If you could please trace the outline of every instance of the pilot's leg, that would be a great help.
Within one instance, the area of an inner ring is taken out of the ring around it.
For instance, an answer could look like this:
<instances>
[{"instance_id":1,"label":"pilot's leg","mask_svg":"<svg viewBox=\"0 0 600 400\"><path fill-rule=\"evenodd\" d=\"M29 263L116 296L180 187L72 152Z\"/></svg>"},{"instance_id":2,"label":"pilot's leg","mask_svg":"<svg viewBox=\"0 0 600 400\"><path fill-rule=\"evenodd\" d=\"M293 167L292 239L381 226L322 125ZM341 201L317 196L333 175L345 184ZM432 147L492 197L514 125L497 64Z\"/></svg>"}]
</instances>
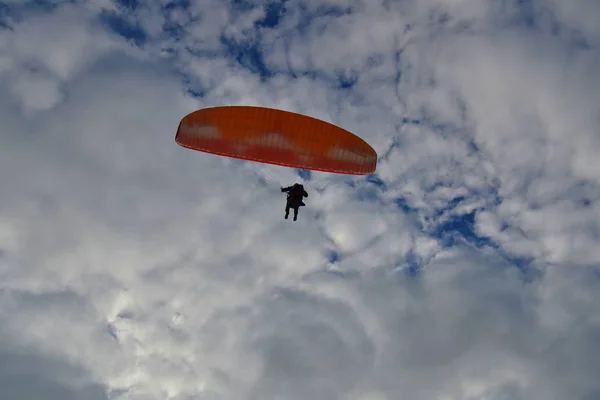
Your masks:
<instances>
[{"instance_id":1,"label":"pilot's leg","mask_svg":"<svg viewBox=\"0 0 600 400\"><path fill-rule=\"evenodd\" d=\"M286 203L285 214L285 219L288 219L290 207L288 203Z\"/></svg>"},{"instance_id":2,"label":"pilot's leg","mask_svg":"<svg viewBox=\"0 0 600 400\"><path fill-rule=\"evenodd\" d=\"M297 219L299 207L295 207L294 210L294 216L293 220L296 221Z\"/></svg>"}]
</instances>

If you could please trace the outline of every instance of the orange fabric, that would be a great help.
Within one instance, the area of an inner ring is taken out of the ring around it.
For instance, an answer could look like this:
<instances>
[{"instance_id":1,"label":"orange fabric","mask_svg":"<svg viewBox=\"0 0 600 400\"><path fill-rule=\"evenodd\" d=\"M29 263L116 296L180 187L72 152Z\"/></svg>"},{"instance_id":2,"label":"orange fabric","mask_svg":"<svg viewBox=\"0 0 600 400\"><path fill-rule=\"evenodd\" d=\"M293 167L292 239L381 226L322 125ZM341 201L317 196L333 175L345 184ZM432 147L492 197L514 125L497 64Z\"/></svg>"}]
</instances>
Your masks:
<instances>
[{"instance_id":1,"label":"orange fabric","mask_svg":"<svg viewBox=\"0 0 600 400\"><path fill-rule=\"evenodd\" d=\"M226 106L198 110L184 117L179 124L175 139L179 145L195 150L237 158L298 168L338 173L363 175L372 173L376 170L377 155L373 148L357 136L335 125L310 117L290 112L268 108L248 106Z\"/></svg>"}]
</instances>

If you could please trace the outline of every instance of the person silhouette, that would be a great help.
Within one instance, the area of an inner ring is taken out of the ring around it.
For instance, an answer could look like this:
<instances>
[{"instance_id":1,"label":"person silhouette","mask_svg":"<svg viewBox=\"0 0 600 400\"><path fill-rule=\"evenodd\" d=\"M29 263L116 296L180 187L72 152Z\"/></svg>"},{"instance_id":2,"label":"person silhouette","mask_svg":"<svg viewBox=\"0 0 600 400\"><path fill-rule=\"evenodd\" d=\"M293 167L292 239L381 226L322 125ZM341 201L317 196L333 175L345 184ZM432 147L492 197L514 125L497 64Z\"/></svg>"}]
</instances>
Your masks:
<instances>
[{"instance_id":1,"label":"person silhouette","mask_svg":"<svg viewBox=\"0 0 600 400\"><path fill-rule=\"evenodd\" d=\"M285 219L288 219L290 208L294 210L294 215L293 220L296 221L297 219L299 207L307 205L303 202L303 198L308 197L308 194L305 190L303 185L297 183L293 185L288 187L281 187L281 192L287 193L287 198L285 212Z\"/></svg>"}]
</instances>

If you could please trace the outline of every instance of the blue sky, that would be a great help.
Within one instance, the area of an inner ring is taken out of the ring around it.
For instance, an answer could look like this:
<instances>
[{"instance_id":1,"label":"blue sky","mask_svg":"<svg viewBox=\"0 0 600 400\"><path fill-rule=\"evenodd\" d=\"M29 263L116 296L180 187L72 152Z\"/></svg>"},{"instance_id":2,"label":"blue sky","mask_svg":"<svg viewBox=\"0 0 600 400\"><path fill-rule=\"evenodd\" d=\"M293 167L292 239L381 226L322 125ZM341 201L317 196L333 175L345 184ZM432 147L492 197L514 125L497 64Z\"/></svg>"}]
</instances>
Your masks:
<instances>
[{"instance_id":1,"label":"blue sky","mask_svg":"<svg viewBox=\"0 0 600 400\"><path fill-rule=\"evenodd\" d=\"M552 1L430 0L145 1L123 0L55 1L0 1L0 391L15 398L88 399L335 399L554 400L599 398L600 322L600 157L599 4L593 0ZM181 149L173 140L180 118L198 108L238 104L267 106L303 113L340 125L367 140L380 155L377 172L369 177L341 176L231 160ZM310 194L297 222L283 219L285 200L278 187L302 181Z\"/></svg>"}]
</instances>

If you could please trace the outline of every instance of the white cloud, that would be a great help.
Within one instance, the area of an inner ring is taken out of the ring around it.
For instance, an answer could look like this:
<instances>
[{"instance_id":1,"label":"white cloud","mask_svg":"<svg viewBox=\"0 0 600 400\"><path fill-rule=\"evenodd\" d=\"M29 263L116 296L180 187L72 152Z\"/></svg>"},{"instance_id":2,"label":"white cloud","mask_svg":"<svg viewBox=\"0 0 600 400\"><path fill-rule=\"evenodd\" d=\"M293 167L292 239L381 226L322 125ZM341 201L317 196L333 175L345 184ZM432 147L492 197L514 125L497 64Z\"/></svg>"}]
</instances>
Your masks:
<instances>
[{"instance_id":1,"label":"white cloud","mask_svg":"<svg viewBox=\"0 0 600 400\"><path fill-rule=\"evenodd\" d=\"M289 1L278 26L256 30L254 23L268 14L262 2L247 2L255 8L231 10L226 2L194 2L186 9L155 2L125 9L107 1L62 5L51 13L24 13L0 38L0 328L0 384L3 395L95 399L232 399L303 398L409 399L593 399L600 394L595 372L599 369L598 260L598 122L597 33L592 22L593 4L432 1L387 2ZM222 104L263 105L301 112L339 124L366 139L381 155L376 184L364 179L315 172L304 184L310 193L297 222L283 219L285 198L278 187L302 180L290 169L224 159L177 147L174 137L180 118L197 108ZM238 63L219 41L221 35L258 47L267 66L278 73L265 78ZM109 10L146 30L146 43L138 49L100 23L101 10ZM460 215L476 211L472 231L493 245L472 244L468 234L450 246L437 232ZM7 365L18 365L30 385L15 379ZM162 29L166 21L180 26L177 39ZM322 11L330 6L352 9L350 14L336 15ZM356 82L350 88L339 88L339 73ZM515 266L507 259L531 259L531 267ZM205 93L201 99L185 95L188 88ZM571 47L583 37L589 46Z\"/></svg>"}]
</instances>

